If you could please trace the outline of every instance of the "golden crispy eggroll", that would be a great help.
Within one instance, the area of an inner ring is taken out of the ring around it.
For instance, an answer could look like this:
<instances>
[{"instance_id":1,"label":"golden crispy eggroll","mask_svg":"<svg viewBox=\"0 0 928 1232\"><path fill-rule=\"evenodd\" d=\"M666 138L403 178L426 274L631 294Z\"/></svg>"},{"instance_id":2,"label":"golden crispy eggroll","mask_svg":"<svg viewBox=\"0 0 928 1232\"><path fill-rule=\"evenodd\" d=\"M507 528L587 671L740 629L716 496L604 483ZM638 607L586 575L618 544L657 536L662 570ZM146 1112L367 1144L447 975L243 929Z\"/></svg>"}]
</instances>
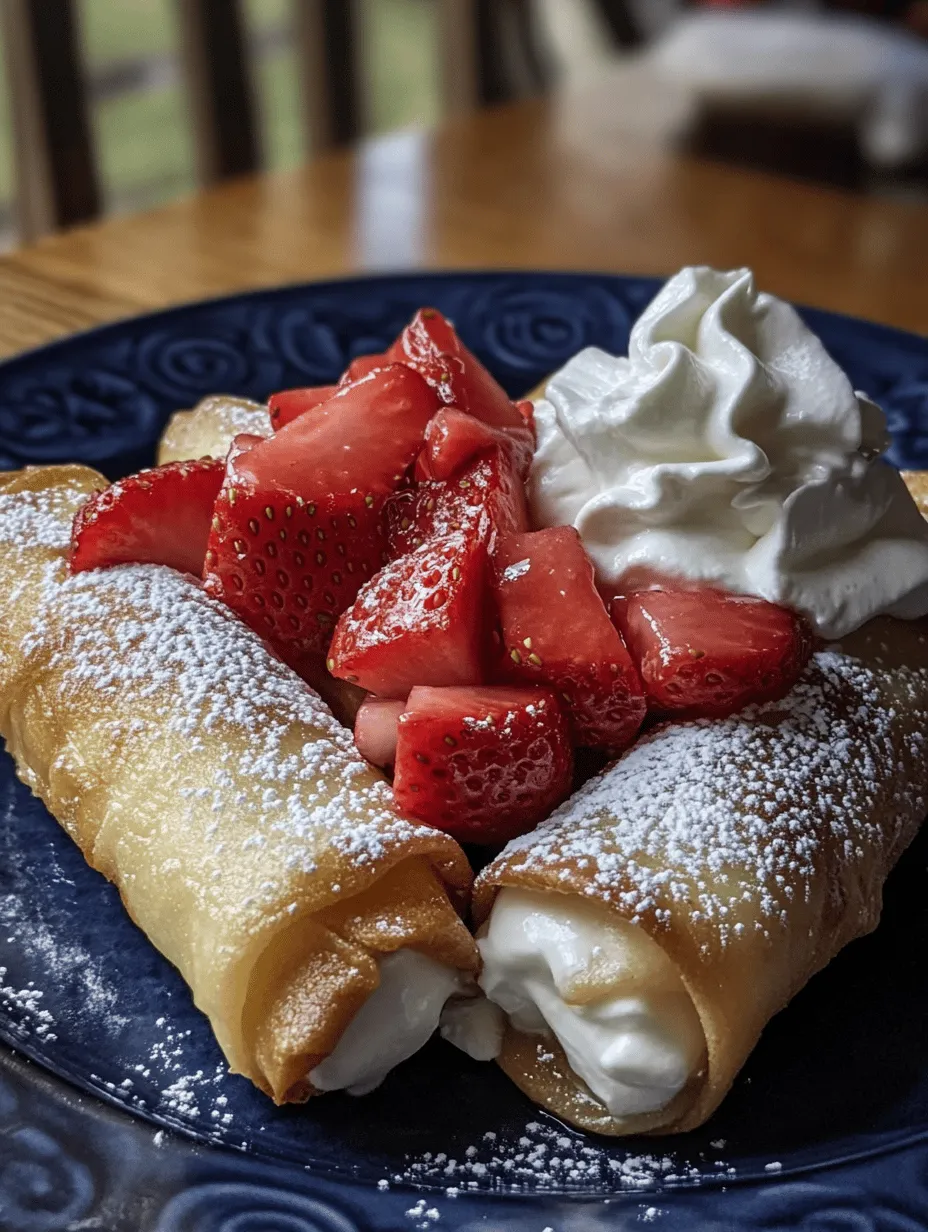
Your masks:
<instances>
[{"instance_id":1,"label":"golden crispy eggroll","mask_svg":"<svg viewBox=\"0 0 928 1232\"><path fill-rule=\"evenodd\" d=\"M351 740L315 693L268 651L260 639L186 576L159 566L135 565L68 575L66 556L72 516L104 479L83 467L50 467L0 477L0 729L22 777L79 845L88 862L115 883L133 920L183 974L233 1068L282 1103L312 1094L311 1071L334 1051L354 1016L380 984L381 962L411 950L416 980L476 971L477 951L455 908L468 890L471 870L453 839L397 817L387 782L358 756ZM325 1087L341 1085L330 1073Z\"/></svg>"},{"instance_id":2,"label":"golden crispy eggroll","mask_svg":"<svg viewBox=\"0 0 928 1232\"><path fill-rule=\"evenodd\" d=\"M206 397L193 409L176 412L168 422L159 444L157 464L208 457L225 458L233 438L241 433L266 437L272 433L267 406L247 399L228 395L218 394Z\"/></svg>"},{"instance_id":3,"label":"golden crispy eggroll","mask_svg":"<svg viewBox=\"0 0 928 1232\"><path fill-rule=\"evenodd\" d=\"M475 917L484 922L482 985L510 1016L499 1063L530 1096L570 1122L599 1133L680 1132L699 1126L716 1110L769 1020L848 942L874 929L880 919L883 883L925 815L928 792L928 638L925 624L882 618L816 655L789 696L728 718L658 726L529 834L515 840L481 873L475 888Z\"/></svg>"},{"instance_id":4,"label":"golden crispy eggroll","mask_svg":"<svg viewBox=\"0 0 928 1232\"><path fill-rule=\"evenodd\" d=\"M928 471L901 471L902 477L919 510L923 517L928 517Z\"/></svg>"}]
</instances>

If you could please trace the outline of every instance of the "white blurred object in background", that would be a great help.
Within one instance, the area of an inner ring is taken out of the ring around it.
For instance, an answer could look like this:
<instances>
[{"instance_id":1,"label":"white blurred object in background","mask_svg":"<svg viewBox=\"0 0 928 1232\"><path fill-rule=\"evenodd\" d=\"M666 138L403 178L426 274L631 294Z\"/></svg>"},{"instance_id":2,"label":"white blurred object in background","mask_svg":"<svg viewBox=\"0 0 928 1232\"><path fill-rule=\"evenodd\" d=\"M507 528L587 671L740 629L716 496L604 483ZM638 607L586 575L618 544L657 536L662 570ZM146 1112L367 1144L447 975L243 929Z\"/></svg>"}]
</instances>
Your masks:
<instances>
[{"instance_id":1,"label":"white blurred object in background","mask_svg":"<svg viewBox=\"0 0 928 1232\"><path fill-rule=\"evenodd\" d=\"M778 12L700 13L681 18L646 54L654 69L693 94L695 101L740 110L761 108L848 118L857 125L863 155L877 168L894 171L913 164L928 151L928 45L914 36L861 18L782 10Z\"/></svg>"}]
</instances>

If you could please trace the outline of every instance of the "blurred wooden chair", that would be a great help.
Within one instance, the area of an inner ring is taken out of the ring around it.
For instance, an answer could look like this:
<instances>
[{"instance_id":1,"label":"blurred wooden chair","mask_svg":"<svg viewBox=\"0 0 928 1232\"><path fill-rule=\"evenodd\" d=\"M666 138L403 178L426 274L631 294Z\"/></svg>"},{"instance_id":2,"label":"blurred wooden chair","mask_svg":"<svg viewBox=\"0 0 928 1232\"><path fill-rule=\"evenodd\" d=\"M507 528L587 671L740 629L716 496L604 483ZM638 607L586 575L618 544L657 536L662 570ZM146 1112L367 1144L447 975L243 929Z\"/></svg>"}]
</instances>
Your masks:
<instances>
[{"instance_id":1,"label":"blurred wooden chair","mask_svg":"<svg viewBox=\"0 0 928 1232\"><path fill-rule=\"evenodd\" d=\"M17 211L20 235L25 240L94 218L101 210L101 195L87 95L76 0L0 0L0 21L6 50L14 134ZM199 181L202 185L259 170L263 159L242 0L176 0L181 42L181 61L187 86ZM451 114L541 91L549 84L551 72L535 20L532 0L433 0L439 7L439 56L444 110ZM365 133L359 6L352 0L293 0L293 37L301 67L304 129L309 154L354 141Z\"/></svg>"}]
</instances>

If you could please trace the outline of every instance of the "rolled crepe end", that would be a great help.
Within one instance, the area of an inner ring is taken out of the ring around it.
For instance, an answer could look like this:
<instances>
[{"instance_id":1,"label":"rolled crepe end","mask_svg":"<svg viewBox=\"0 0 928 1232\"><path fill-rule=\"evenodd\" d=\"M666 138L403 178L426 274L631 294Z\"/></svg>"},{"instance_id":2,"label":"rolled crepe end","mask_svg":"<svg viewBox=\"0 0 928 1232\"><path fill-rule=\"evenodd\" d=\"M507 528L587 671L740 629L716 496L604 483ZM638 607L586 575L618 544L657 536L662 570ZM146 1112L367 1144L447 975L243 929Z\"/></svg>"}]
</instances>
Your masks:
<instances>
[{"instance_id":1,"label":"rolled crepe end","mask_svg":"<svg viewBox=\"0 0 928 1232\"><path fill-rule=\"evenodd\" d=\"M402 948L410 948L463 973L475 976L479 961L472 938L452 908L433 867L421 856L413 856L395 865L361 893L341 899L323 911L304 915L276 933L251 972L249 1003L253 1006L252 1018L243 1020L243 1034L250 1043L247 1075L279 1104L304 1101L317 1092L306 1076L335 1049L346 1028L380 983L379 959Z\"/></svg>"},{"instance_id":2,"label":"rolled crepe end","mask_svg":"<svg viewBox=\"0 0 928 1232\"><path fill-rule=\"evenodd\" d=\"M671 1134L690 1127L684 1119L695 1103L704 1081L705 1069L701 1068L669 1104L653 1112L615 1118L572 1069L557 1039L550 1035L527 1034L507 1025L497 1062L503 1070L528 1097L564 1120L585 1130L609 1136L626 1136L634 1134Z\"/></svg>"}]
</instances>

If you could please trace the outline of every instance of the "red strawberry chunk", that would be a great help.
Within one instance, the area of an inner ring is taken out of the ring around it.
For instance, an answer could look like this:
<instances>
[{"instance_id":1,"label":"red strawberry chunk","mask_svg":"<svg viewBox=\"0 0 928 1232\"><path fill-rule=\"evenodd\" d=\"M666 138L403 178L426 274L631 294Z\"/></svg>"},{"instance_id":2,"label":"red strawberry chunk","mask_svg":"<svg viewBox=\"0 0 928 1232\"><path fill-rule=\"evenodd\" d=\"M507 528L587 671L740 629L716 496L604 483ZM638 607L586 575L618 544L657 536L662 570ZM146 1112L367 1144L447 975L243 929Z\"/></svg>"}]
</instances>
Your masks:
<instances>
[{"instance_id":1,"label":"red strawberry chunk","mask_svg":"<svg viewBox=\"0 0 928 1232\"><path fill-rule=\"evenodd\" d=\"M554 688L565 706L575 744L619 751L632 743L646 714L646 702L636 668L595 587L593 567L574 527L557 527L532 533L501 536L494 560L496 592L502 631L501 678L520 683L540 683Z\"/></svg>"},{"instance_id":2,"label":"red strawberry chunk","mask_svg":"<svg viewBox=\"0 0 928 1232\"><path fill-rule=\"evenodd\" d=\"M329 385L316 387L302 388L280 391L270 396L268 403L271 426L275 432L307 411L311 410L327 401L337 390L338 386Z\"/></svg>"},{"instance_id":3,"label":"red strawberry chunk","mask_svg":"<svg viewBox=\"0 0 928 1232\"><path fill-rule=\"evenodd\" d=\"M795 612L759 599L708 588L678 591L660 590L642 592L613 601L613 615L638 666L650 709L677 717L725 717L752 703L775 699L785 695L797 680L812 653L812 637L806 621Z\"/></svg>"},{"instance_id":4,"label":"red strawberry chunk","mask_svg":"<svg viewBox=\"0 0 928 1232\"><path fill-rule=\"evenodd\" d=\"M524 427L524 420L506 393L480 361L461 341L454 328L441 313L432 308L422 308L386 353L392 361L405 363L420 373L437 392L442 403L455 406L494 427L502 429Z\"/></svg>"},{"instance_id":5,"label":"red strawberry chunk","mask_svg":"<svg viewBox=\"0 0 928 1232\"><path fill-rule=\"evenodd\" d=\"M75 517L72 529L70 569L74 572L124 563L148 563L165 565L199 576L203 566L213 506L223 480L225 466L221 460L176 461L137 473L91 496Z\"/></svg>"},{"instance_id":6,"label":"red strawberry chunk","mask_svg":"<svg viewBox=\"0 0 928 1232\"><path fill-rule=\"evenodd\" d=\"M382 564L383 544L381 520L377 505L369 505L360 492L336 494L309 500L271 489L258 492L231 469L215 504L205 562L204 585L207 592L224 602L261 635L298 671L304 656L325 654L338 615L353 602L362 583L373 575ZM237 461L242 464L257 450L257 446Z\"/></svg>"},{"instance_id":7,"label":"red strawberry chunk","mask_svg":"<svg viewBox=\"0 0 928 1232\"><path fill-rule=\"evenodd\" d=\"M498 534L528 529L528 518L524 487L508 456L496 449L478 458L455 478L421 483L415 489L396 493L385 504L385 522L390 554L395 557L413 549L431 537L486 524L489 531Z\"/></svg>"},{"instance_id":8,"label":"red strawberry chunk","mask_svg":"<svg viewBox=\"0 0 928 1232\"><path fill-rule=\"evenodd\" d=\"M436 395L419 375L402 365L390 365L342 388L312 415L301 415L252 448L237 464L240 480L261 492L279 491L308 501L356 492L376 498L394 490L419 452L425 428L438 406Z\"/></svg>"},{"instance_id":9,"label":"red strawberry chunk","mask_svg":"<svg viewBox=\"0 0 928 1232\"><path fill-rule=\"evenodd\" d=\"M388 358L387 352L359 356L351 361L339 380L338 384L343 385L351 383L381 368L394 361Z\"/></svg>"},{"instance_id":10,"label":"red strawberry chunk","mask_svg":"<svg viewBox=\"0 0 928 1232\"><path fill-rule=\"evenodd\" d=\"M521 479L527 476L534 450L534 434L528 426L508 429L504 432L454 407L443 407L433 417L425 430L425 447L417 458L416 477L422 479L448 479L463 469L473 458L489 449L498 448L508 452Z\"/></svg>"},{"instance_id":11,"label":"red strawberry chunk","mask_svg":"<svg viewBox=\"0 0 928 1232\"><path fill-rule=\"evenodd\" d=\"M490 625L486 584L486 536L460 532L433 538L420 547L389 564L361 590L355 603L339 620L329 651L328 671L383 697L404 698L416 684L441 685L474 684L484 680L485 645Z\"/></svg>"},{"instance_id":12,"label":"red strawberry chunk","mask_svg":"<svg viewBox=\"0 0 928 1232\"><path fill-rule=\"evenodd\" d=\"M566 797L571 788L573 764L568 725L552 691L542 688L485 687L481 688L420 688L413 689L399 722L395 765L394 794L399 810L467 842L501 843L532 828Z\"/></svg>"},{"instance_id":13,"label":"red strawberry chunk","mask_svg":"<svg viewBox=\"0 0 928 1232\"><path fill-rule=\"evenodd\" d=\"M354 730L355 742L359 752L366 760L382 768L394 765L397 743L397 723L406 706L406 701L368 697L360 706L355 719Z\"/></svg>"},{"instance_id":14,"label":"red strawberry chunk","mask_svg":"<svg viewBox=\"0 0 928 1232\"><path fill-rule=\"evenodd\" d=\"M530 399L517 401L515 404L516 408L531 431L534 442L535 434L535 417L534 404Z\"/></svg>"}]
</instances>

